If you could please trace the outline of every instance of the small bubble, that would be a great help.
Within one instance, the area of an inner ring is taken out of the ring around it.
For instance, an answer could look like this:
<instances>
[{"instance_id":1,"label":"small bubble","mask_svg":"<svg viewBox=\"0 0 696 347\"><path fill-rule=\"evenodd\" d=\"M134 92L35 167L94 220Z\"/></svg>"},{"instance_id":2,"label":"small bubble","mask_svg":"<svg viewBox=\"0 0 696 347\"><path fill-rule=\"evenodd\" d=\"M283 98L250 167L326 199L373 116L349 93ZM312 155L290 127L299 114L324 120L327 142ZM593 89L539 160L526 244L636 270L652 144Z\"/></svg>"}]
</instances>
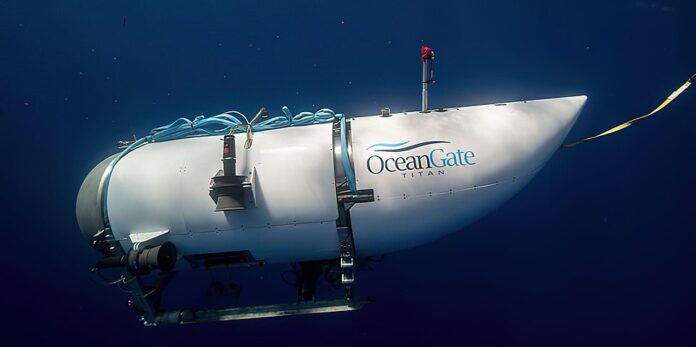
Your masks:
<instances>
[{"instance_id":1,"label":"small bubble","mask_svg":"<svg viewBox=\"0 0 696 347\"><path fill-rule=\"evenodd\" d=\"M23 105L25 106L29 106L29 102L24 102Z\"/></svg>"},{"instance_id":2,"label":"small bubble","mask_svg":"<svg viewBox=\"0 0 696 347\"><path fill-rule=\"evenodd\" d=\"M116 61L117 59L116 55L115 57L114 55L113 60Z\"/></svg>"},{"instance_id":3,"label":"small bubble","mask_svg":"<svg viewBox=\"0 0 696 347\"><path fill-rule=\"evenodd\" d=\"M22 28L20 27L24 27L24 24L23 23L19 23L18 26L18 27Z\"/></svg>"},{"instance_id":4,"label":"small bubble","mask_svg":"<svg viewBox=\"0 0 696 347\"><path fill-rule=\"evenodd\" d=\"M85 74L81 71L79 71L78 74L79 75L81 76Z\"/></svg>"},{"instance_id":5,"label":"small bubble","mask_svg":"<svg viewBox=\"0 0 696 347\"><path fill-rule=\"evenodd\" d=\"M114 103L118 103L120 101L118 99L114 99L113 101Z\"/></svg>"}]
</instances>

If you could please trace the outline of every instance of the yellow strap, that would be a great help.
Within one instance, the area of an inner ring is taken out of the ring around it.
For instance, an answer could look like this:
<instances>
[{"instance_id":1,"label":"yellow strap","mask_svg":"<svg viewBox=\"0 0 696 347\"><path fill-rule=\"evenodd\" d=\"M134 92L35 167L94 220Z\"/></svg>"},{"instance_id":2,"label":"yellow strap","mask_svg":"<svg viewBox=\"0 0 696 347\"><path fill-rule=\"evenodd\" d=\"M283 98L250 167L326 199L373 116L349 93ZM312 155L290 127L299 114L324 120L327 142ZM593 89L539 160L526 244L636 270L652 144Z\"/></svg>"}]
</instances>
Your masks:
<instances>
[{"instance_id":1,"label":"yellow strap","mask_svg":"<svg viewBox=\"0 0 696 347\"><path fill-rule=\"evenodd\" d=\"M563 148L570 148L585 142L592 140L617 132L626 128L636 122L644 119L649 117L653 115L661 110L669 104L675 99L693 83L696 82L696 73L690 79L685 82L682 86L675 91L665 100L657 107L649 113L639 117L634 118L626 122L616 126L603 132L593 136L587 137L575 142L567 144L562 145Z\"/></svg>"}]
</instances>

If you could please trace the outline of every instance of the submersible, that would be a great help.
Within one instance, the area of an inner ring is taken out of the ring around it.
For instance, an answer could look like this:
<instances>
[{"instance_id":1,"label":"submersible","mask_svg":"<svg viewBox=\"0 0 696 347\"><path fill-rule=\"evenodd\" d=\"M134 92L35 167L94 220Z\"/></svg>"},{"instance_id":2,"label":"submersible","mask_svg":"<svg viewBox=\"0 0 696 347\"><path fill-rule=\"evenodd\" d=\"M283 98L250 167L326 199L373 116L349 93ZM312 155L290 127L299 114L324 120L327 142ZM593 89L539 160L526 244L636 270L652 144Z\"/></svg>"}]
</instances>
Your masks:
<instances>
[{"instance_id":1,"label":"submersible","mask_svg":"<svg viewBox=\"0 0 696 347\"><path fill-rule=\"evenodd\" d=\"M234 112L215 116L223 124L235 124L207 131L200 119L159 129L141 143L102 161L87 176L77 198L77 218L84 237L105 256L94 267L95 273L111 267L122 271L122 282L132 290L131 305L147 324L184 323L354 310L364 304L354 293L356 263L362 258L415 247L461 229L500 206L528 183L559 147L579 115L586 99L585 95L559 98L429 110L425 101L421 111L392 113L387 109L375 116L349 117L326 110L293 116L286 108L283 116L268 117L264 110L250 121ZM164 308L158 299L175 270L292 262L301 265L297 271L298 299L295 303L223 309L185 308ZM335 271L338 283L346 288L344 298L326 301L314 301L314 287L318 274ZM424 102L430 79L425 70L435 55L423 49ZM156 137L168 131L176 136Z\"/></svg>"}]
</instances>

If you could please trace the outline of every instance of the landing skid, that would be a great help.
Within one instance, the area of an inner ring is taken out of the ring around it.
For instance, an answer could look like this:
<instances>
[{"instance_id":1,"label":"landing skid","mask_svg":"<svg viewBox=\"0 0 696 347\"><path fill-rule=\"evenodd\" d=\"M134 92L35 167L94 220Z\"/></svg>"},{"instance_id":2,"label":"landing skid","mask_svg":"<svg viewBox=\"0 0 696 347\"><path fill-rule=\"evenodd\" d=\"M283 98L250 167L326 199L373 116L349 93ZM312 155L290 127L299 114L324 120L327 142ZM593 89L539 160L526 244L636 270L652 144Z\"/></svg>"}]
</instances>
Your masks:
<instances>
[{"instance_id":1,"label":"landing skid","mask_svg":"<svg viewBox=\"0 0 696 347\"><path fill-rule=\"evenodd\" d=\"M172 324L185 324L222 321L244 320L277 317L353 311L361 308L372 300L368 298L359 299L354 297L354 282L345 283L345 268L339 267L340 261L334 260L300 262L297 268L291 272L295 274L295 285L297 289L297 301L293 303L286 303L255 306L221 308L223 309L187 308L163 309L160 305L162 294L172 279L175 273L160 273L154 283L148 285L143 277L131 275L130 279L122 281L122 285L126 286L132 297L129 304L146 326L154 326ZM340 285L329 283L336 288L344 287L344 297L340 299L326 300L315 300L315 294L318 283L323 276L329 281L327 271L332 270L332 265L339 268L338 279ZM129 273L124 271L122 279ZM355 260L350 258L352 264Z\"/></svg>"},{"instance_id":2,"label":"landing skid","mask_svg":"<svg viewBox=\"0 0 696 347\"><path fill-rule=\"evenodd\" d=\"M158 315L152 324L145 323L147 325L176 324L184 324L210 322L254 319L301 315L328 313L351 311L359 309L364 305L362 301L358 300L347 301L342 299L334 300L299 302L295 303L221 309L197 310L181 310L167 311Z\"/></svg>"}]
</instances>

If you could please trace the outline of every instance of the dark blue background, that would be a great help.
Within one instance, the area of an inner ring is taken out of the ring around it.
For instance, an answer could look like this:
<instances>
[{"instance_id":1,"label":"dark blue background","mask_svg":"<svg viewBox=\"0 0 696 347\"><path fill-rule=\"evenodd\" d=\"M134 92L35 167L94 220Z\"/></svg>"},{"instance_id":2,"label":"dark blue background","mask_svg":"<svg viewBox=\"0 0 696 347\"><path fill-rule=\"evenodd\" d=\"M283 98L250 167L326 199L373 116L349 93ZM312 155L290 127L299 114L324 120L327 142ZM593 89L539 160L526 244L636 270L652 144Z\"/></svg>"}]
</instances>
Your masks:
<instances>
[{"instance_id":1,"label":"dark blue background","mask_svg":"<svg viewBox=\"0 0 696 347\"><path fill-rule=\"evenodd\" d=\"M590 96L585 109L569 138L576 139L649 111L696 71L696 10L692 1L399 1L227 2L221 1L122 3L99 1L0 1L0 114L2 121L2 278L2 340L88 345L205 344L249 345L264 344L341 346L370 344L401 345L694 345L695 301L694 169L696 90L690 90L662 113L617 135L572 149L559 151L525 190L496 212L463 231L422 247L394 254L359 277L363 293L377 295L378 301L355 313L189 326L144 328L125 305L127 294L93 283L88 270L98 256L80 236L74 216L74 202L81 180L96 163L115 150L113 141L149 131L180 116L213 115L233 108L251 114L264 105L278 115L283 104L296 112L328 107L350 115L376 114L382 105L397 110L417 110L420 100L420 44L435 48L437 84L431 90L431 106L455 106L583 94ZM264 295L268 300L292 298L292 290L271 274L252 283L244 295ZM178 292L182 297L204 295L205 286L198 291Z\"/></svg>"}]
</instances>

